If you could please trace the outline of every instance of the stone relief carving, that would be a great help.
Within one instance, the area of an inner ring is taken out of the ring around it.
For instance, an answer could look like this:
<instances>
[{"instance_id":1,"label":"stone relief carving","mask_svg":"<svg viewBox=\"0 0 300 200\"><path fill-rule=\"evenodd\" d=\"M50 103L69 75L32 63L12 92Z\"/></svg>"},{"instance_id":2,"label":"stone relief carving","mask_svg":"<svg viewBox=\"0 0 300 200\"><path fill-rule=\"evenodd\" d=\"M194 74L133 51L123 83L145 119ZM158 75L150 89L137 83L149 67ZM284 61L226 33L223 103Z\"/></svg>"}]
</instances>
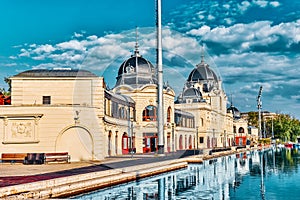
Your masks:
<instances>
[{"instance_id":1,"label":"stone relief carving","mask_svg":"<svg viewBox=\"0 0 300 200\"><path fill-rule=\"evenodd\" d=\"M14 122L13 124L12 122L11 133L12 131L12 136L13 138L17 138L21 136L22 137L31 137L32 133L32 127L31 129L32 125L31 122L25 122L27 123L21 122Z\"/></svg>"}]
</instances>

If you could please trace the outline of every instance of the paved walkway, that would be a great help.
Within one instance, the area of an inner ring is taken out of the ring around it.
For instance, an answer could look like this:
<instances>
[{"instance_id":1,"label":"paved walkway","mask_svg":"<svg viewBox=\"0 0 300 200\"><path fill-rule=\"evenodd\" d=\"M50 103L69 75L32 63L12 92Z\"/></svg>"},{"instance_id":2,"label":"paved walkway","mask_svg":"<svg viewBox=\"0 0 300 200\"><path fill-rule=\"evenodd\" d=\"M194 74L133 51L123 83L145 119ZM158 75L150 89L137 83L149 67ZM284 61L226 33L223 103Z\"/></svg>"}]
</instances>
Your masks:
<instances>
[{"instance_id":1,"label":"paved walkway","mask_svg":"<svg viewBox=\"0 0 300 200\"><path fill-rule=\"evenodd\" d=\"M182 157L182 152L178 152L177 154L169 154L164 156L150 155L139 155L114 157L108 158L100 162L86 162L63 164L53 164L33 165L13 164L5 163L0 165L0 187L10 186L15 185L38 181L69 176L87 173L91 172L102 171L112 169L127 167L144 164L158 162L175 159Z\"/></svg>"}]
</instances>

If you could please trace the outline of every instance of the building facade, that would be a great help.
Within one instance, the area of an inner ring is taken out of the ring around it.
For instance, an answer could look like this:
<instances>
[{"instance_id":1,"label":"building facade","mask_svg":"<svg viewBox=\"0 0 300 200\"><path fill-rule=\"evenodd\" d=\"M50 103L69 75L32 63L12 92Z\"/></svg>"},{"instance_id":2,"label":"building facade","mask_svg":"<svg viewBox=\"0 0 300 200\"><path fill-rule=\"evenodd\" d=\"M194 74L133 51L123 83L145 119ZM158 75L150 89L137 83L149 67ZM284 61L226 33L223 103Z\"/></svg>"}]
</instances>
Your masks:
<instances>
[{"instance_id":1,"label":"building facade","mask_svg":"<svg viewBox=\"0 0 300 200\"><path fill-rule=\"evenodd\" d=\"M68 69L36 70L30 70L22 72L10 78L11 82L11 105L1 106L0 119L0 153L33 153L68 152L71 156L71 161L98 160L111 156L133 153L147 153L156 152L158 143L157 128L157 80L155 67L139 53L137 44L134 54L122 63L119 68L114 88L107 89L103 78L85 70ZM226 105L227 98L222 86L221 80L203 59L191 72L180 95L176 97L174 90L168 85L164 85L163 89L164 131L164 152L174 152L178 150L223 147L228 147L234 145L234 116L232 112L228 112Z\"/></svg>"}]
</instances>

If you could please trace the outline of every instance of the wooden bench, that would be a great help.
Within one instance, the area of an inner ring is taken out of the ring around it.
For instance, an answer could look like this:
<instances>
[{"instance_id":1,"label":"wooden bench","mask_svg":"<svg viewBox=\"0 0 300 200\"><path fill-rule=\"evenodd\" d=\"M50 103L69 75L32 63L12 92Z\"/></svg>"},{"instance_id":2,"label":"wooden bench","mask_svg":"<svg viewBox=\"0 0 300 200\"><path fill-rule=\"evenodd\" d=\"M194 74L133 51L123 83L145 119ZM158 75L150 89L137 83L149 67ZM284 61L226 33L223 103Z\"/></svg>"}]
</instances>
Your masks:
<instances>
[{"instance_id":1,"label":"wooden bench","mask_svg":"<svg viewBox=\"0 0 300 200\"><path fill-rule=\"evenodd\" d=\"M55 153L45 153L44 156L44 163L56 162L69 163L70 161L70 155L68 155L68 152L59 152Z\"/></svg>"},{"instance_id":2,"label":"wooden bench","mask_svg":"<svg viewBox=\"0 0 300 200\"><path fill-rule=\"evenodd\" d=\"M1 158L1 162L7 162L5 161L12 163L21 162L23 163L25 159L25 158L27 155L27 153L2 153Z\"/></svg>"}]
</instances>

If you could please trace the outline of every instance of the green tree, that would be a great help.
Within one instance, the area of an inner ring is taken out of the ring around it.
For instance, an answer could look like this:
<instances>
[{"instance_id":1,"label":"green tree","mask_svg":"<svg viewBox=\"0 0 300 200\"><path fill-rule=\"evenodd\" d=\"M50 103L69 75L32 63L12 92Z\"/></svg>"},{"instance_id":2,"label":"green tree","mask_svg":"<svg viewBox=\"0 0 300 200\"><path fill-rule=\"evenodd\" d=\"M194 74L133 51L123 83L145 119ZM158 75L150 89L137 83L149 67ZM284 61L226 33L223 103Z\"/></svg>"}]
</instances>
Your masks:
<instances>
[{"instance_id":1,"label":"green tree","mask_svg":"<svg viewBox=\"0 0 300 200\"><path fill-rule=\"evenodd\" d=\"M273 125L274 137L279 139L284 142L293 141L291 142L296 142L298 136L299 138L300 136L300 122L298 119L294 118L287 114L276 114L273 118L269 117L265 120L266 136L271 138L272 134L272 122L273 120ZM258 127L258 112L249 112L248 115L248 123L250 126L254 126ZM261 125L262 129L265 129L264 128L263 124Z\"/></svg>"},{"instance_id":2,"label":"green tree","mask_svg":"<svg viewBox=\"0 0 300 200\"><path fill-rule=\"evenodd\" d=\"M9 95L11 91L11 81L10 77L4 77L4 81L8 84L9 87L7 92L8 94ZM4 88L3 87L3 89L4 89Z\"/></svg>"}]
</instances>

